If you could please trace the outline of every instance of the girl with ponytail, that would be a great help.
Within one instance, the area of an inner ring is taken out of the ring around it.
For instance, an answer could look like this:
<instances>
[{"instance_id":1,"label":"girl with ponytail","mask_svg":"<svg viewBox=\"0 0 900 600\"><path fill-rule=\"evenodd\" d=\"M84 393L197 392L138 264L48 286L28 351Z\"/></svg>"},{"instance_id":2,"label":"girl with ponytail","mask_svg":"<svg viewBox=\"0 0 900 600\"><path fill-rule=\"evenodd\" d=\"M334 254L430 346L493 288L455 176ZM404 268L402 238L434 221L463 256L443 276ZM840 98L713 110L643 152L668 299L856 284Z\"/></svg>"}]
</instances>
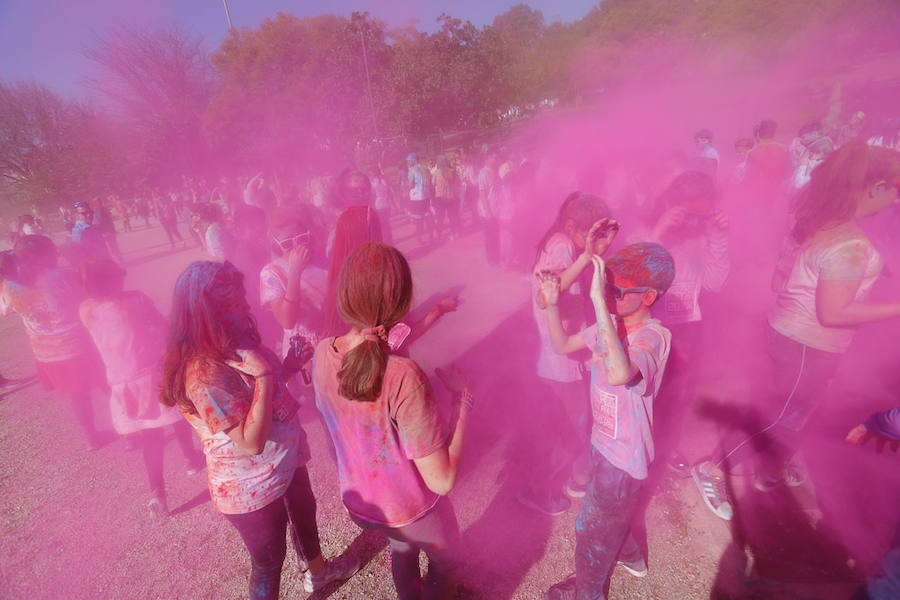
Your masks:
<instances>
[{"instance_id":1,"label":"girl with ponytail","mask_svg":"<svg viewBox=\"0 0 900 600\"><path fill-rule=\"evenodd\" d=\"M391 330L409 310L413 291L410 267L401 253L389 245L369 242L353 250L346 258L338 278L337 303L340 314L349 328L344 335L323 340L316 349L313 375L317 405L323 415L336 449L343 503L354 521L363 528L382 530L391 542L393 579L400 599L446 597L450 593L458 526L450 503L443 498L454 486L459 467L467 418L473 402L466 381L456 369L445 383L458 399L458 409L452 431L448 433L425 374L413 360L392 354L387 340ZM424 550L430 561L423 591L419 573L418 550Z\"/></svg>"}]
</instances>

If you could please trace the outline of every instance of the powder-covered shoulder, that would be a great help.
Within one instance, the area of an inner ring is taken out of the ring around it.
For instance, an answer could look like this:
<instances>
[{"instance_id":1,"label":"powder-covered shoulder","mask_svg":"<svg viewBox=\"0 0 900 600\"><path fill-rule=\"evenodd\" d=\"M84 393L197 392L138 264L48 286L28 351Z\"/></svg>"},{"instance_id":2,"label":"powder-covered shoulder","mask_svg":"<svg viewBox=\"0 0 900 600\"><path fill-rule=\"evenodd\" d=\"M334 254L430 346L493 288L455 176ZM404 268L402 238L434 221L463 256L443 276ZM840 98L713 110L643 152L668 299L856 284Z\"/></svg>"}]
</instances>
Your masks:
<instances>
[{"instance_id":1,"label":"powder-covered shoulder","mask_svg":"<svg viewBox=\"0 0 900 600\"><path fill-rule=\"evenodd\" d=\"M630 335L630 345L634 346L638 345L652 349L671 344L671 332L658 321L654 319L645 324Z\"/></svg>"},{"instance_id":2,"label":"powder-covered shoulder","mask_svg":"<svg viewBox=\"0 0 900 600\"><path fill-rule=\"evenodd\" d=\"M392 354L389 357L385 372L384 383L391 382L396 385L411 389L428 383L428 377L418 364L412 359Z\"/></svg>"}]
</instances>

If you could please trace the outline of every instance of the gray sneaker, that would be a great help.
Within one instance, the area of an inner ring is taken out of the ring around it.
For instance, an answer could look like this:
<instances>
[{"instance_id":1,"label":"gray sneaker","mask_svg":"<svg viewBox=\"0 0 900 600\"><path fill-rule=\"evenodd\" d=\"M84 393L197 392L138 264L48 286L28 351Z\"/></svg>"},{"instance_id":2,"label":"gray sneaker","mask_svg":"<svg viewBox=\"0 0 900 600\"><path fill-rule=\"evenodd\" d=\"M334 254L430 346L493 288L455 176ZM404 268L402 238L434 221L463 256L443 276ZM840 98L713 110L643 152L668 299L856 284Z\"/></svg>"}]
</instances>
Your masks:
<instances>
[{"instance_id":1,"label":"gray sneaker","mask_svg":"<svg viewBox=\"0 0 900 600\"><path fill-rule=\"evenodd\" d=\"M716 465L708 460L691 468L691 475L707 507L717 516L727 521L731 520L733 516L733 508L728 500L724 482L724 473Z\"/></svg>"},{"instance_id":2,"label":"gray sneaker","mask_svg":"<svg viewBox=\"0 0 900 600\"><path fill-rule=\"evenodd\" d=\"M573 577L570 578L551 587L546 593L543 600L576 600L577 594L576 579Z\"/></svg>"}]
</instances>

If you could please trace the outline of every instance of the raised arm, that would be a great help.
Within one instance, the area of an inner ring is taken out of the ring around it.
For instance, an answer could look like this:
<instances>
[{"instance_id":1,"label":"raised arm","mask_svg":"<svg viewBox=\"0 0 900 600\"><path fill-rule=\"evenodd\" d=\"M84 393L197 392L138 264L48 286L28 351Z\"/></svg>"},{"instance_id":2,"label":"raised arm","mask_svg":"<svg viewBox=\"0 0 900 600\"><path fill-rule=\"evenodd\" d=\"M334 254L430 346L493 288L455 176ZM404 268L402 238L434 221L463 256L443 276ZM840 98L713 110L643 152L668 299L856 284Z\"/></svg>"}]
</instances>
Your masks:
<instances>
[{"instance_id":1,"label":"raised arm","mask_svg":"<svg viewBox=\"0 0 900 600\"><path fill-rule=\"evenodd\" d=\"M540 293L543 305L546 309L549 332L554 351L559 354L568 354L586 348L586 344L579 335L568 335L563 328L558 308L558 303L560 291L560 284L559 279L551 275L541 276L541 288Z\"/></svg>"},{"instance_id":2,"label":"raised arm","mask_svg":"<svg viewBox=\"0 0 900 600\"><path fill-rule=\"evenodd\" d=\"M600 347L592 350L600 357L606 370L608 382L612 385L623 385L629 383L640 374L640 370L631 360L623 347L605 299L605 289L606 283L605 266L602 258L595 256L593 260L594 267L590 295L594 307L597 320Z\"/></svg>"},{"instance_id":3,"label":"raised arm","mask_svg":"<svg viewBox=\"0 0 900 600\"><path fill-rule=\"evenodd\" d=\"M592 256L604 254L611 244L619 229L619 223L613 219L605 218L593 223L586 237L584 250L569 267L560 274L560 289L564 292L568 290L586 267L590 265Z\"/></svg>"},{"instance_id":4,"label":"raised arm","mask_svg":"<svg viewBox=\"0 0 900 600\"><path fill-rule=\"evenodd\" d=\"M273 300L268 304L276 320L283 329L292 329L305 308L301 292L301 276L310 259L310 250L304 246L298 246L290 250L288 257L288 276L284 296Z\"/></svg>"},{"instance_id":5,"label":"raised arm","mask_svg":"<svg viewBox=\"0 0 900 600\"><path fill-rule=\"evenodd\" d=\"M272 419L272 400L274 389L274 377L272 373L272 368L262 354L254 350L238 350L241 361L227 361L228 365L254 378L254 394L250 409L246 417L239 423L226 432L235 444L250 454L258 455L263 451L271 429Z\"/></svg>"}]
</instances>

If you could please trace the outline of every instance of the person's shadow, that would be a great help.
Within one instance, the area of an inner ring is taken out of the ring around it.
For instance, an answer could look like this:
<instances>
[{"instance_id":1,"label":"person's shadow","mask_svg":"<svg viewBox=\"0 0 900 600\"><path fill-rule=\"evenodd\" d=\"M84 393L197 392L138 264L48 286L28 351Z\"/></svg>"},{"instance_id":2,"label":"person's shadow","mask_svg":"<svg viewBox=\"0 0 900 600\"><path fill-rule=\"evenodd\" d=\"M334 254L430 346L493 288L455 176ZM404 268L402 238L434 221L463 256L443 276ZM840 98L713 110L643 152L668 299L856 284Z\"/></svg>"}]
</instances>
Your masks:
<instances>
[{"instance_id":1,"label":"person's shadow","mask_svg":"<svg viewBox=\"0 0 900 600\"><path fill-rule=\"evenodd\" d=\"M547 457L536 455L538 448L548 446L539 440L559 433L548 429L533 408L538 402L550 400L535 374L535 352L538 342L529 304L525 304L455 362L475 381L476 404L467 434L462 480L478 478L478 472L503 464L496 474L481 482L482 490L465 490L465 496L489 502L478 518L463 531L466 564L458 597L503 599L512 598L530 568L544 555L554 518L522 506L515 498L517 492L525 486L534 467ZM457 499L455 503L458 512L473 508Z\"/></svg>"},{"instance_id":2,"label":"person's shadow","mask_svg":"<svg viewBox=\"0 0 900 600\"><path fill-rule=\"evenodd\" d=\"M710 598L716 600L771 598L800 599L847 598L861 577L848 562L848 552L823 520L816 496L815 476L812 470L808 482L796 487L780 485L767 492L757 491L752 482L752 465L744 464L739 467L725 462L725 469L731 473L724 480L734 511L730 526L733 539L720 558ZM698 412L703 417L749 436L764 429L770 422L756 409L739 409L711 398L703 398L698 403Z\"/></svg>"}]
</instances>

